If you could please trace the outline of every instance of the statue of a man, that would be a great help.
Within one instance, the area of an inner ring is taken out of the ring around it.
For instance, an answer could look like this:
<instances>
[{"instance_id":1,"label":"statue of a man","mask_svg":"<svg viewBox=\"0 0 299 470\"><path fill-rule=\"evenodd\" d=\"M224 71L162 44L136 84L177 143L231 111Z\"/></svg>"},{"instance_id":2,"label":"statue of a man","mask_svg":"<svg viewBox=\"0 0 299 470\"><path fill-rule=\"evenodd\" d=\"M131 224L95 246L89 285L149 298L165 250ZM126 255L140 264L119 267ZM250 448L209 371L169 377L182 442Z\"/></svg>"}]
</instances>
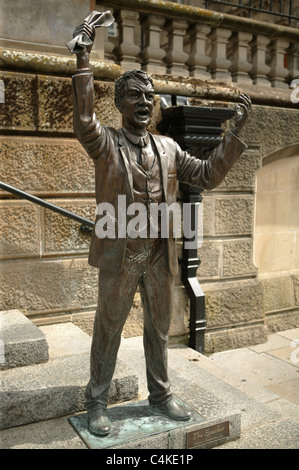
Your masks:
<instances>
[{"instance_id":1,"label":"statue of a man","mask_svg":"<svg viewBox=\"0 0 299 470\"><path fill-rule=\"evenodd\" d=\"M133 203L140 203L147 207L152 203L165 203L169 205L176 201L177 180L200 188L213 189L220 183L246 146L240 139L238 135L250 111L251 103L248 95L241 95L234 130L226 133L222 141L208 160L201 160L183 151L175 141L168 137L150 134L147 130L153 109L154 97L153 81L145 72L138 70L126 72L115 83L115 103L122 115L123 125L119 130L101 125L94 113L94 92L93 75L89 67L89 54L92 44L84 51L77 53L77 70L73 78L74 100L74 128L76 136L94 162L95 170L97 204L108 203L115 207L114 217L116 225L125 215L118 213L118 196L125 196L126 208ZM157 237L145 236L139 237L129 233L121 237L100 237L93 231L88 262L99 269L99 283L98 306L95 318L91 354L90 380L86 389L87 408L89 428L91 432L102 436L110 433L112 426L107 414L108 391L113 375L123 327L131 308L135 292L139 285L144 313L144 345L150 410L154 413L164 415L174 420L184 421L190 419L190 413L175 402L171 392L167 369L167 346L172 307L172 295L173 277L177 272L178 266L175 240L170 229L168 240L159 236L161 220L158 219ZM94 28L85 23L75 28L74 37L84 32L93 42ZM129 223L130 215L126 214L126 222ZM96 223L100 221L101 215L97 215Z\"/></svg>"}]
</instances>

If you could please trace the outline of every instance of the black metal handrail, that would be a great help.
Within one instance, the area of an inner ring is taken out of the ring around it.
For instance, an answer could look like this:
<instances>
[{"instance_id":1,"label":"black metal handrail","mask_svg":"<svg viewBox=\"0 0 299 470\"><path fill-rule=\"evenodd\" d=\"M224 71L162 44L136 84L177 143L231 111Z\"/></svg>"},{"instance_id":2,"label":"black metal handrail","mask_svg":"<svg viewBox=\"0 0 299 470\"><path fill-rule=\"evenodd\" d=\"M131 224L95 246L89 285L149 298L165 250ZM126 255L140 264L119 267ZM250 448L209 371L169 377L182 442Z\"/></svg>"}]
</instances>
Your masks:
<instances>
[{"instance_id":1,"label":"black metal handrail","mask_svg":"<svg viewBox=\"0 0 299 470\"><path fill-rule=\"evenodd\" d=\"M292 0L289 0L287 7L289 8L284 8L284 2L280 0L279 2L279 6L275 4L272 0L265 5L265 1L261 0L255 2L251 0L244 2L241 0L236 1L224 0L205 0L205 9L213 9L213 6L217 5L223 5L237 8L249 12L249 17L252 18L252 13L260 13L273 15L278 16L282 18L287 18L290 27L292 20L298 21L299 17L293 13L293 5ZM233 10L230 14L234 14ZM278 6L277 10L275 8ZM288 10L288 12L285 11Z\"/></svg>"},{"instance_id":2,"label":"black metal handrail","mask_svg":"<svg viewBox=\"0 0 299 470\"><path fill-rule=\"evenodd\" d=\"M87 232L91 232L90 228L94 228L94 222L88 219L73 213L56 205L31 194L23 191L0 181L0 188L15 195L21 197L19 198L25 199L33 203L37 204L62 215L66 217L76 221L82 224L80 230Z\"/></svg>"}]
</instances>

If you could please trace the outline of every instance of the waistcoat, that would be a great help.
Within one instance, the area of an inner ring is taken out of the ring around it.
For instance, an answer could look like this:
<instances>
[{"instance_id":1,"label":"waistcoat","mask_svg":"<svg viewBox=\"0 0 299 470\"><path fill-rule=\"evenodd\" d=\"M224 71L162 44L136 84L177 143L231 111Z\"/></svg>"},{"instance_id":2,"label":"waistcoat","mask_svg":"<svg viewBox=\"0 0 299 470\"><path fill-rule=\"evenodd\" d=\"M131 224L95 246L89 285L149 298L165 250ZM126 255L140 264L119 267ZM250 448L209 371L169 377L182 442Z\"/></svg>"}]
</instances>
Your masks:
<instances>
[{"instance_id":1,"label":"waistcoat","mask_svg":"<svg viewBox=\"0 0 299 470\"><path fill-rule=\"evenodd\" d=\"M147 171L132 157L132 167L133 187L134 203L141 203L146 208L147 214L146 223L147 221L147 238L150 238L150 225L153 228L156 238L160 231L160 218L152 205L154 203L158 205L163 201L162 190L161 173L159 161L156 154L154 160L152 167ZM139 227L141 233L144 227ZM136 216L138 213L136 210ZM143 216L143 220L145 220ZM143 235L144 237L144 230Z\"/></svg>"}]
</instances>

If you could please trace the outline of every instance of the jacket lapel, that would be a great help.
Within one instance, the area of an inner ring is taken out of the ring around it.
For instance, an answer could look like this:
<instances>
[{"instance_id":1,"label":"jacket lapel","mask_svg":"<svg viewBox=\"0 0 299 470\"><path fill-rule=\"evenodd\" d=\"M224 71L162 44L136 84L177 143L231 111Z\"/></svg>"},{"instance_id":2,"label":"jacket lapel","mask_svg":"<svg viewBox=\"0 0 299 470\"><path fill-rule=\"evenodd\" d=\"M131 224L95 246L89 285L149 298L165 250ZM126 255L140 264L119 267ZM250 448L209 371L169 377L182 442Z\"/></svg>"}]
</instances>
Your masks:
<instances>
[{"instance_id":1,"label":"jacket lapel","mask_svg":"<svg viewBox=\"0 0 299 470\"><path fill-rule=\"evenodd\" d=\"M162 177L162 184L164 193L165 201L167 201L167 192L168 172L168 167L167 156L164 148L159 139L156 138L156 136L151 134L152 137L156 146L161 169Z\"/></svg>"},{"instance_id":2,"label":"jacket lapel","mask_svg":"<svg viewBox=\"0 0 299 470\"><path fill-rule=\"evenodd\" d=\"M134 200L133 193L133 179L131 161L129 153L129 149L127 145L125 143L125 139L121 129L119 132L119 141L118 139L120 153L122 157L127 174L130 188L131 191L132 201Z\"/></svg>"}]
</instances>

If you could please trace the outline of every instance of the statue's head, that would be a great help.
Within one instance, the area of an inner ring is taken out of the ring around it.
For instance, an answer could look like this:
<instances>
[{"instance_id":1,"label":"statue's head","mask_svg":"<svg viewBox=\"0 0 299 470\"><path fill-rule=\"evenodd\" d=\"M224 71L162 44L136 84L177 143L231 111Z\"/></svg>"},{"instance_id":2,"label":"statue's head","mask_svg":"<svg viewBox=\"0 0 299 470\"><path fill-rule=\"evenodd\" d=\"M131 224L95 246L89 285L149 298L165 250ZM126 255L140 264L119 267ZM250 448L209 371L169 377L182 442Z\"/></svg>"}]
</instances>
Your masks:
<instances>
[{"instance_id":1,"label":"statue's head","mask_svg":"<svg viewBox=\"0 0 299 470\"><path fill-rule=\"evenodd\" d=\"M151 86L154 92L153 80L144 71L140 70L130 70L121 75L115 82L115 103L116 107L120 110L123 98L127 90L130 81L135 81L138 83Z\"/></svg>"},{"instance_id":2,"label":"statue's head","mask_svg":"<svg viewBox=\"0 0 299 470\"><path fill-rule=\"evenodd\" d=\"M118 109L123 114L123 125L133 131L144 130L149 123L153 108L154 96L153 80L144 71L138 70L132 70L124 73L115 83L115 104Z\"/></svg>"}]
</instances>

